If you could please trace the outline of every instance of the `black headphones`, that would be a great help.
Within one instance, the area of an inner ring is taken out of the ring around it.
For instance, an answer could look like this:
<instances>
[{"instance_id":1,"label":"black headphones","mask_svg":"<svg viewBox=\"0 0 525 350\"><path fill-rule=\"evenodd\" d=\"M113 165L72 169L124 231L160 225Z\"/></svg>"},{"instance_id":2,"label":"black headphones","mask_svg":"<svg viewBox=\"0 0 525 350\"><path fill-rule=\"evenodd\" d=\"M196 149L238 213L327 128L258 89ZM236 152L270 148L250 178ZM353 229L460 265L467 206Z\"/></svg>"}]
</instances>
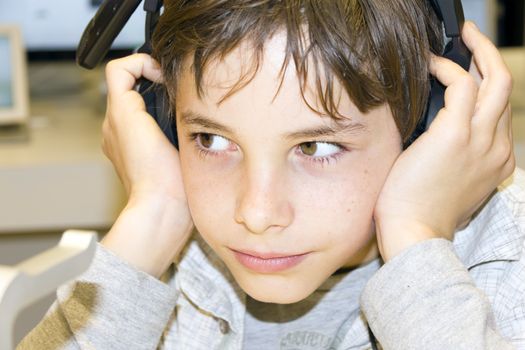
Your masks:
<instances>
[{"instance_id":1,"label":"black headphones","mask_svg":"<svg viewBox=\"0 0 525 350\"><path fill-rule=\"evenodd\" d=\"M471 53L461 39L461 32L464 22L464 14L461 0L429 0L438 17L444 25L446 37L450 39L446 45L442 56L447 58L458 64L468 72L471 60ZM439 111L444 105L444 97L445 87L433 77L430 78L430 93L429 97L424 115L420 120L415 130L403 148L407 147L418 138L423 132L427 130Z\"/></svg>"},{"instance_id":2,"label":"black headphones","mask_svg":"<svg viewBox=\"0 0 525 350\"><path fill-rule=\"evenodd\" d=\"M79 65L85 68L91 69L98 65L107 53L113 41L141 2L141 0L105 0L93 18L87 26L78 45L76 58ZM437 15L444 25L446 36L450 39L445 48L442 56L452 60L468 71L471 60L471 54L461 40L461 31L464 21L464 15L461 0L429 0ZM148 113L153 117L174 146L178 148L176 124L169 114L169 107L165 92L162 87L144 79L140 79L138 86L138 90L144 98ZM430 94L425 112L416 129L404 147L407 147L428 128L440 109L444 106L444 93L445 87L431 76L430 83ZM145 36L145 43L139 48L138 52L151 54L151 37L159 18L163 0L144 0L144 9L146 13Z\"/></svg>"}]
</instances>

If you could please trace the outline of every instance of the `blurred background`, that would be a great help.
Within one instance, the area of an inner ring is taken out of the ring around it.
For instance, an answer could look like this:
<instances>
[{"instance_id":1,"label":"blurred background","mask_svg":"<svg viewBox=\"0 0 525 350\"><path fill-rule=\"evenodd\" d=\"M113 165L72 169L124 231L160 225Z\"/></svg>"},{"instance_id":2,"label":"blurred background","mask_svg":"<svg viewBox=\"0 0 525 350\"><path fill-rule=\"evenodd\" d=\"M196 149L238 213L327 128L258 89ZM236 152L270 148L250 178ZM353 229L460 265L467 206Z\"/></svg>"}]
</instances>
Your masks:
<instances>
[{"instance_id":1,"label":"blurred background","mask_svg":"<svg viewBox=\"0 0 525 350\"><path fill-rule=\"evenodd\" d=\"M125 203L124 193L111 165L101 152L101 126L104 115L106 95L102 66L90 71L77 67L74 60L76 46L85 27L103 0L0 0L0 29L6 25L19 27L25 59L18 63L10 61L7 41L0 36L0 93L5 99L0 101L0 265L13 265L56 244L64 230L71 228L93 229L104 235ZM519 167L525 168L525 72L524 21L525 11L524 0L463 0L466 17L474 21L498 46L514 76L514 91L511 98L514 114L514 140ZM25 71L20 79L25 79L25 89L28 94L28 109L16 123L3 119L2 108L10 103L9 80L15 78L7 68L15 64L23 64ZM130 53L143 43L144 17L141 5L116 41L109 56L119 57ZM54 298L51 296L23 312L17 320L15 340L19 339L36 324Z\"/></svg>"}]
</instances>

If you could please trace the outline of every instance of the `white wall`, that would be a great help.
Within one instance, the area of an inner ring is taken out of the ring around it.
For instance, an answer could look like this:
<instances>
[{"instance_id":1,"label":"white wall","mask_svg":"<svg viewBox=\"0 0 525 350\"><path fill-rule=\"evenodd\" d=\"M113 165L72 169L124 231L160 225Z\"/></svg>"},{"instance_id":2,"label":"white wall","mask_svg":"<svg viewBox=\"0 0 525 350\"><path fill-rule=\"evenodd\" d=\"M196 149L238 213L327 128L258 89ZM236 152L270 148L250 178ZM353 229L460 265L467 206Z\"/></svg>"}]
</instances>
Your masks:
<instances>
[{"instance_id":1,"label":"white wall","mask_svg":"<svg viewBox=\"0 0 525 350\"><path fill-rule=\"evenodd\" d=\"M462 0L465 16L466 19L474 21L483 33L487 35L494 43L497 36L497 16L498 12L496 0Z\"/></svg>"},{"instance_id":2,"label":"white wall","mask_svg":"<svg viewBox=\"0 0 525 350\"><path fill-rule=\"evenodd\" d=\"M0 23L15 23L22 27L24 39L28 49L50 48L68 50L74 49L77 45L83 31L89 21L97 11L92 5L90 0L1 0L0 5ZM144 30L145 16L141 4L115 42L114 47L136 47L142 44L144 40Z\"/></svg>"}]
</instances>

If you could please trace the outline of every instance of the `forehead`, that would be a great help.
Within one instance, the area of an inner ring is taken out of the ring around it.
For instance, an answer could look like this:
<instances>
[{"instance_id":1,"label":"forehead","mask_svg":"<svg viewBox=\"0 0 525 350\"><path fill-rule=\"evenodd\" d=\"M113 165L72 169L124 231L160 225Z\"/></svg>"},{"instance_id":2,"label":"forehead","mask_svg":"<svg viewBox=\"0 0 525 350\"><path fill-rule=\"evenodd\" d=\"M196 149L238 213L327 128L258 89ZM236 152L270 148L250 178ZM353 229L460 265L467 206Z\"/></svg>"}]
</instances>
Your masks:
<instances>
[{"instance_id":1,"label":"forehead","mask_svg":"<svg viewBox=\"0 0 525 350\"><path fill-rule=\"evenodd\" d=\"M387 143L398 147L400 143L399 135L389 106L384 103L366 112L361 112L353 102L338 81L334 81L333 97L339 111L345 117L337 119L326 113L318 112L323 110L319 98L319 86L314 74L309 75L302 86L293 61L290 61L284 73L281 69L285 56L285 39L281 36L275 36L266 44L256 71L250 71L254 66L252 62L254 51L245 43L220 59L216 59L207 66L202 79L202 94L198 94L194 71L191 67L191 62L187 62L180 74L175 106L177 121L183 128L188 127L193 131L217 133L246 145L260 145L270 140L280 143L289 140L305 141L314 140L333 142L346 142L360 148L365 148L372 144L379 145ZM242 83L244 74L248 74L248 81L235 90L236 84Z\"/></svg>"},{"instance_id":2,"label":"forehead","mask_svg":"<svg viewBox=\"0 0 525 350\"><path fill-rule=\"evenodd\" d=\"M233 50L222 57L211 60L204 68L200 82L195 75L195 68L192 60L193 56L188 57L182 66L179 78L176 101L183 103L189 99L207 105L208 109L221 108L221 106L239 102L258 101L257 105L278 108L284 108L283 112L289 113L293 111L299 113L308 110L332 124L345 125L351 122L365 122L359 119L362 114L352 102L344 89L338 80L334 79L331 90L331 97L338 111L344 118L333 119L326 111L320 98L320 93L326 88L325 67L321 65L315 65L310 58L306 63L309 67L308 73L303 77L298 74L294 60L286 56L286 33L278 32L266 42L263 50L259 53L255 51L249 41L243 41Z\"/></svg>"}]
</instances>

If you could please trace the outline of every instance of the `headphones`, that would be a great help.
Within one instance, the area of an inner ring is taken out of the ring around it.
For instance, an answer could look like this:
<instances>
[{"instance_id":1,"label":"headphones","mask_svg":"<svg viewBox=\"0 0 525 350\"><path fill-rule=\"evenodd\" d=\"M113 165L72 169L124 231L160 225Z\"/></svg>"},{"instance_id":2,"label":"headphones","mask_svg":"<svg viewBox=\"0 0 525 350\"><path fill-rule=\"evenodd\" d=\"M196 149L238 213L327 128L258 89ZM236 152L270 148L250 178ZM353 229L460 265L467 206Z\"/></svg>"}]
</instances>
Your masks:
<instances>
[{"instance_id":1,"label":"headphones","mask_svg":"<svg viewBox=\"0 0 525 350\"><path fill-rule=\"evenodd\" d=\"M142 0L105 0L86 28L79 43L76 54L77 64L87 69L91 69L98 65L107 53L112 43ZM455 62L468 71L471 60L471 55L461 38L461 31L464 21L464 15L461 0L428 0L445 28L445 34L449 39L442 56ZM169 108L166 93L162 87L142 78L138 83L137 89L144 99L147 111L156 121L164 133L173 145L178 148L176 124L169 114ZM440 109L444 106L444 95L445 87L433 77L430 77L430 93L427 103L426 110L413 133L404 146L405 149L422 134L428 128ZM145 43L139 48L138 52L151 54L151 37L159 18L163 4L162 0L144 0L144 8L146 12L145 35Z\"/></svg>"}]
</instances>

